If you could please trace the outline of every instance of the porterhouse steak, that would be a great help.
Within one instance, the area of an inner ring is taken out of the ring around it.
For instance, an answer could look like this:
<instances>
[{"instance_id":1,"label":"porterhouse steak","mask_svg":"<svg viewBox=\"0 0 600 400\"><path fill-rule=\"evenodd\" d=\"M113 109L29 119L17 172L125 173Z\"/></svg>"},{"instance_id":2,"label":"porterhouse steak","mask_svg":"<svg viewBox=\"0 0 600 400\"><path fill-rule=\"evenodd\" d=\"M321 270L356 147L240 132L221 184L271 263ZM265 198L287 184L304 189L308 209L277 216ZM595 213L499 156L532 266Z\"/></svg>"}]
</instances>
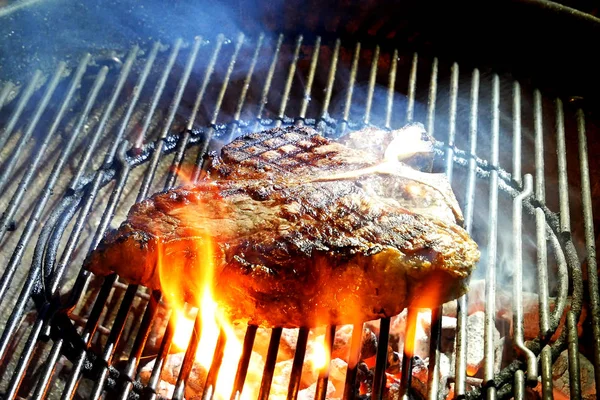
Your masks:
<instances>
[{"instance_id":1,"label":"porterhouse steak","mask_svg":"<svg viewBox=\"0 0 600 400\"><path fill-rule=\"evenodd\" d=\"M159 193L133 206L125 222L116 230L109 233L86 260L85 265L95 274L106 275L114 271L129 282L163 290L168 299L170 288L181 288L186 301L198 303L206 268L211 268L213 291L218 303L231 319L267 327L290 327L356 323L396 314L408 306L432 307L465 294L469 276L479 258L478 247L461 226L462 215L448 183L442 176L427 172L428 155L403 152L400 160L388 160L382 164L382 155L367 148L359 149L319 136L313 129L292 127L244 135L223 147L220 156L214 156L206 178L198 183ZM422 127L414 125L398 131L382 133L386 145ZM423 142L415 146L423 150Z\"/></svg>"}]
</instances>

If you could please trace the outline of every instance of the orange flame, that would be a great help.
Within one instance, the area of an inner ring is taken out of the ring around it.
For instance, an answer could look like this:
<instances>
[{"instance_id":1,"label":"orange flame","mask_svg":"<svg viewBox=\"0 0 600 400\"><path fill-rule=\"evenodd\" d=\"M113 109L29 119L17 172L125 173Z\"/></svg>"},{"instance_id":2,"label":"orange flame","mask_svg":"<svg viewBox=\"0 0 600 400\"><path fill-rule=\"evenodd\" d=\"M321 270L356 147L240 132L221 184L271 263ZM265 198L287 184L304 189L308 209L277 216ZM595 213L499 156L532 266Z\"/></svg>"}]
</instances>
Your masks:
<instances>
[{"instance_id":1,"label":"orange flame","mask_svg":"<svg viewBox=\"0 0 600 400\"><path fill-rule=\"evenodd\" d=\"M210 217L209 212L218 212L212 204L203 204L200 197L196 206L189 210L184 207L178 211L191 214L178 216L193 222L187 225L192 227L184 239L160 244L157 250L157 270L165 300L173 311L175 327L173 342L175 348L182 350L187 348L194 326L194 319L198 314L202 322L200 336L195 358L195 363L199 364L207 374L211 366L219 334L223 331L226 341L221 365L215 386L212 390L216 399L230 399L238 363L242 353L242 344L236 335L233 326L218 306L213 291L216 283L214 272L217 266L215 262L215 244L212 237L202 226L202 220ZM252 398L254 390L252 385L245 385L241 398ZM190 176L179 169L177 174L184 183L191 184ZM189 300L197 312L186 312L185 300Z\"/></svg>"},{"instance_id":2,"label":"orange flame","mask_svg":"<svg viewBox=\"0 0 600 400\"><path fill-rule=\"evenodd\" d=\"M412 357L415 353L415 344L418 339L423 337L423 334L418 335L419 329L422 330L423 320L427 320L431 321L431 311L423 309L432 309L438 307L440 303L442 293L446 290L444 289L445 281L445 274L440 274L434 274L422 284L425 285L419 290L419 294L410 306L413 308L408 310L405 340L404 347L405 353Z\"/></svg>"},{"instance_id":3,"label":"orange flame","mask_svg":"<svg viewBox=\"0 0 600 400\"><path fill-rule=\"evenodd\" d=\"M313 345L313 353L310 361L315 369L319 371L323 370L329 365L330 359L330 351L328 350L328 346L325 342L325 335L320 335L315 341Z\"/></svg>"},{"instance_id":4,"label":"orange flame","mask_svg":"<svg viewBox=\"0 0 600 400\"><path fill-rule=\"evenodd\" d=\"M194 169L194 167L190 165L186 166L178 167L172 167L173 172L175 173L184 186L190 186L194 184L194 182L192 178Z\"/></svg>"}]
</instances>

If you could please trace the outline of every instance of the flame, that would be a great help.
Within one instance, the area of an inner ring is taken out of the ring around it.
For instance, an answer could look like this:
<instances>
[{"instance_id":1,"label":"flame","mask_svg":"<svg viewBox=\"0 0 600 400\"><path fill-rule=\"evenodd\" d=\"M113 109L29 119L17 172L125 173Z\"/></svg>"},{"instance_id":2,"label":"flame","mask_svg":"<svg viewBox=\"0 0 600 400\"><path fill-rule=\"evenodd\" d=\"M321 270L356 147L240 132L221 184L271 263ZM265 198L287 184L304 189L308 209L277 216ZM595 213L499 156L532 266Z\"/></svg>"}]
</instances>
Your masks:
<instances>
[{"instance_id":1,"label":"flame","mask_svg":"<svg viewBox=\"0 0 600 400\"><path fill-rule=\"evenodd\" d=\"M194 169L193 166L182 166L180 167L171 167L173 171L177 176L179 180L183 183L184 186L191 186L195 183L193 179L192 178Z\"/></svg>"},{"instance_id":2,"label":"flame","mask_svg":"<svg viewBox=\"0 0 600 400\"><path fill-rule=\"evenodd\" d=\"M413 302L412 306L408 311L406 322L406 331L404 347L405 353L411 357L415 355L415 342L427 334L423 332L423 324L431 325L431 309L439 307L442 293L446 291L447 279L444 273L431 274L428 280L422 283L423 287L416 290L419 294ZM422 332L419 334L416 332Z\"/></svg>"},{"instance_id":3,"label":"flame","mask_svg":"<svg viewBox=\"0 0 600 400\"><path fill-rule=\"evenodd\" d=\"M186 218L197 223L190 223L189 226L198 225L182 240L159 244L157 254L157 269L162 291L166 302L173 311L174 330L173 343L175 348L183 351L187 348L195 323L195 318L201 318L201 331L194 362L200 365L206 374L212 365L216 346L220 333L224 332L225 340L222 360L215 386L205 390L212 390L216 399L229 399L234 385L235 373L242 353L243 345L235 333L233 326L215 300L214 289L216 283L214 272L217 266L215 262L215 244L209 232L202 228L202 219L209 217L209 212L218 212L214 204L202 204L202 198L196 208L189 211L184 207L180 209L182 213L190 212L190 215L179 215L180 218ZM246 384L241 395L242 399L255 397L254 385ZM175 171L182 181L191 185L190 175L182 170ZM185 298L195 306L191 312L186 312Z\"/></svg>"},{"instance_id":4,"label":"flame","mask_svg":"<svg viewBox=\"0 0 600 400\"><path fill-rule=\"evenodd\" d=\"M313 348L313 353L310 361L315 369L320 371L324 369L329 363L330 359L330 351L328 351L328 347L325 343L325 336L321 335L314 343Z\"/></svg>"},{"instance_id":5,"label":"flame","mask_svg":"<svg viewBox=\"0 0 600 400\"><path fill-rule=\"evenodd\" d=\"M190 339L194 324L194 320L186 317L185 312L178 309L174 311L174 323L176 328L174 334L173 338L172 343L178 350L185 350Z\"/></svg>"}]
</instances>

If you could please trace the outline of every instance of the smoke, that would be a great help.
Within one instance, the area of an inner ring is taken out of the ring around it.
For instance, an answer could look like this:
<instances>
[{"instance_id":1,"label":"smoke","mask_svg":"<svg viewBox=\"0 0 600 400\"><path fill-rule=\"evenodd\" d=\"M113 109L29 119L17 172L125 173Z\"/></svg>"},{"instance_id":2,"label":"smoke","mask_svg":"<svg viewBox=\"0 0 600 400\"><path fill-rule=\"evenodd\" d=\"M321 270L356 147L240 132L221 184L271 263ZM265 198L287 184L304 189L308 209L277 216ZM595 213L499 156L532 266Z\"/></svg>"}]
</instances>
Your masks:
<instances>
[{"instance_id":1,"label":"smoke","mask_svg":"<svg viewBox=\"0 0 600 400\"><path fill-rule=\"evenodd\" d=\"M50 0L7 9L0 16L0 51L1 79L22 80L38 68L50 70L62 59L77 61L84 52L103 55L109 61L136 44L147 50L155 39L170 45L180 36L189 45L197 35L203 35L211 42L201 48L197 59L202 68L194 69L188 85L194 89L186 94L178 111L184 120L189 117L198 89L202 86L205 70L210 61L210 51L216 47L216 33L222 33L227 37L213 70L205 101L200 106L197 119L204 126L210 122L214 109L214 102L234 54L239 32L269 31L268 20L277 18L290 7L282 1L269 2L266 8L256 2L244 3L243 11L235 1L220 2L181 0L165 2L156 0L136 3L91 1L71 2L64 0ZM346 109L354 43L344 43L338 64L328 115L339 123L348 111L349 129L358 129L367 119L370 125L382 127L389 123L392 128L398 128L407 122L409 74L413 59L412 54L403 54L396 60L398 69L391 96L389 91L390 49L382 50L373 87L370 80L372 49L363 49L349 109ZM498 284L503 285L512 282L514 245L512 234L512 196L500 191L498 219L498 253L497 258ZM255 118L277 40L277 34L266 34L258 57L241 120ZM493 75L482 70L480 80L478 119L477 156L489 160L491 156ZM487 181L478 178L475 193L473 236L482 249L482 260L474 276L485 276L489 243L489 189ZM499 164L508 171L512 170L513 123L512 102L513 80L502 78L500 82L500 145ZM434 135L438 140L447 141L450 125L452 65L440 62L435 111ZM462 67L458 79L458 96L456 100L455 143L458 148L469 150L471 69ZM270 93L262 117L277 118L289 64L293 60L294 42L286 42L279 55ZM524 258L524 289L534 291L537 286L537 270L536 263L537 241L534 218L525 214L523 236ZM531 91L523 87L522 109L523 173L534 173L533 156L534 136ZM421 56L419 60L412 119L427 126L427 117L431 60ZM331 53L324 46L320 53L307 116L320 116ZM287 116L296 117L307 80L307 67L311 54L302 50L297 71L293 77L289 104L285 112ZM243 45L234 68L228 76L233 88L241 88L255 47ZM456 195L465 209L467 169L456 165L453 179ZM235 112L236 101L224 102L219 120L228 120ZM183 69L185 57L178 57L177 68ZM254 130L254 123L244 127L238 133ZM315 41L306 39L304 46L310 47ZM245 39L245 44L256 39L255 35ZM547 130L553 125L551 121L543 124ZM436 166L438 171L443 171L444 162ZM549 262L553 253L548 252Z\"/></svg>"},{"instance_id":2,"label":"smoke","mask_svg":"<svg viewBox=\"0 0 600 400\"><path fill-rule=\"evenodd\" d=\"M218 32L234 38L241 30L257 30L261 24L259 7L253 7L253 2L246 3L242 14L234 1L213 2L209 1L174 0L168 2L156 0L140 2L104 1L96 0L81 2L62 0L49 0L37 2L20 2L17 6L5 7L0 15L0 64L2 68L1 78L16 81L26 78L36 68L47 70L52 68L61 60L78 60L84 52L90 52L96 56L103 55L108 59L113 58L115 50L126 50L136 44L148 49L151 42L158 40L168 45L179 37L191 42L196 35L215 36ZM244 27L240 25L243 19Z\"/></svg>"}]
</instances>

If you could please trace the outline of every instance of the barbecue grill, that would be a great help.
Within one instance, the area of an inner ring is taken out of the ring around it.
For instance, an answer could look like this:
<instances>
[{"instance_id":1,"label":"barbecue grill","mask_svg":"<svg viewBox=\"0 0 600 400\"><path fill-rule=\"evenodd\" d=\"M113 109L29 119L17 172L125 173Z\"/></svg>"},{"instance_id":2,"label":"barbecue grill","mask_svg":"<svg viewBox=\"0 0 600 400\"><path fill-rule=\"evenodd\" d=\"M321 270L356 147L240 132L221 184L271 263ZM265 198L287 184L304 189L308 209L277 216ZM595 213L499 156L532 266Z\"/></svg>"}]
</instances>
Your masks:
<instances>
[{"instance_id":1,"label":"barbecue grill","mask_svg":"<svg viewBox=\"0 0 600 400\"><path fill-rule=\"evenodd\" d=\"M446 172L464 212L466 228L481 247L483 256L472 279L486 282L480 298L472 294L432 311L427 337L415 338L429 341L428 370L422 391L416 389L413 365L421 361L405 348L401 360L402 376L394 393L387 380L388 346L397 346L390 338L391 318L377 321L378 341L368 397L441 398L451 388L456 398L523 398L529 394L551 399L557 389L553 367L566 349L570 398L593 395L600 387L600 321L592 190L594 166L590 175L588 144L596 148L593 88L583 88L577 75L553 85L544 73L531 80L527 69L489 68L490 56L478 62L418 48L419 41L399 39L406 31L390 28L394 16L344 3L347 12L328 22L302 12L306 20L291 26L288 18L259 29L243 17L248 8L236 3L228 6L239 12L242 30L163 40L143 41L96 54L93 49L56 63L46 60L33 72L21 65L8 69L0 87L0 205L0 253L4 268L0 284L0 390L5 398L161 398L162 372L172 348L175 331L159 292L124 283L115 275L99 280L80 268L85 255L98 244L108 229L119 224L132 203L179 184L182 170L192 180L199 178L207 153L241 134L279 126L310 126L332 139L367 125L392 130L411 122L421 122L436 140L435 171ZM213 399L219 373L234 376L231 399L239 398L245 387L259 328L248 326L236 372L221 369L226 338L221 332L200 396ZM203 323L198 316L173 386L173 399L186 395ZM361 327L354 326L344 386L336 389L349 399L366 395L359 393ZM270 330L257 397L269 398L284 330ZM303 386L301 377L311 333L306 327L299 330L287 387L287 399L297 398ZM479 342L469 342L470 307L480 308L485 314ZM457 323L449 349L444 347L442 320L454 306ZM525 294L535 294L535 334L526 341L524 325L531 316ZM468 357L472 347L482 347L484 358L479 372L468 373ZM313 397L326 399L330 370L320 369ZM323 327L324 339L331 350L337 327ZM595 388L582 365L584 355L592 361ZM411 309L406 313L407 327L414 327L420 312ZM593 17L572 11L592 29L600 25ZM155 361L144 380L140 374L150 356ZM501 302L511 314L503 320L497 312ZM408 329L403 340L414 340L416 329ZM283 5L272 5L260 10L268 12ZM450 353L449 369L441 365ZM496 331L504 338L499 348Z\"/></svg>"}]
</instances>

